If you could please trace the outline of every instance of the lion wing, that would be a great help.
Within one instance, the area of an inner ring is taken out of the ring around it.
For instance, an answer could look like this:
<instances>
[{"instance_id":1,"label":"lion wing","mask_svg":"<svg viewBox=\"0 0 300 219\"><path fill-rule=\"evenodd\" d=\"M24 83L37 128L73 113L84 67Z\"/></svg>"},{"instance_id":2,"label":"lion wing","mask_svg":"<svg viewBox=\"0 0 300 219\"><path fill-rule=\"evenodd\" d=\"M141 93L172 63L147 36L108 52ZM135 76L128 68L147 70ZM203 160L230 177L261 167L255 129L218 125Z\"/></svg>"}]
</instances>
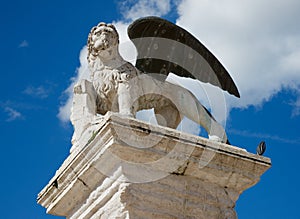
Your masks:
<instances>
[{"instance_id":1,"label":"lion wing","mask_svg":"<svg viewBox=\"0 0 300 219\"><path fill-rule=\"evenodd\" d=\"M146 17L134 21L128 28L128 35L135 45L137 49L138 54L136 63L136 67L144 73L154 73L167 76L171 72L179 76L192 78L215 85L235 96L240 97L239 92L233 80L225 68L209 50L191 34L182 28L164 19L156 17Z\"/></svg>"}]
</instances>

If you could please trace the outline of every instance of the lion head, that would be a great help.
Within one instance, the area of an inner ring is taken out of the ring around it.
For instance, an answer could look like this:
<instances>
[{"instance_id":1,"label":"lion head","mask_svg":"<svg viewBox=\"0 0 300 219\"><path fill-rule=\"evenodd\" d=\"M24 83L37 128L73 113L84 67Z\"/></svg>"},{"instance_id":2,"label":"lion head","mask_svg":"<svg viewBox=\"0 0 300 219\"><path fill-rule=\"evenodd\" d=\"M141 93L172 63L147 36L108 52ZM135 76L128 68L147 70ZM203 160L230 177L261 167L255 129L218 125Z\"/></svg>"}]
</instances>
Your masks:
<instances>
[{"instance_id":1,"label":"lion head","mask_svg":"<svg viewBox=\"0 0 300 219\"><path fill-rule=\"evenodd\" d=\"M101 57L101 52L106 51L110 49L113 49L118 46L119 42L119 36L117 31L114 25L110 24L107 24L101 21L98 25L93 27L90 32L88 36L87 44L88 50L88 60L89 62L94 59L98 56L100 55Z\"/></svg>"}]
</instances>

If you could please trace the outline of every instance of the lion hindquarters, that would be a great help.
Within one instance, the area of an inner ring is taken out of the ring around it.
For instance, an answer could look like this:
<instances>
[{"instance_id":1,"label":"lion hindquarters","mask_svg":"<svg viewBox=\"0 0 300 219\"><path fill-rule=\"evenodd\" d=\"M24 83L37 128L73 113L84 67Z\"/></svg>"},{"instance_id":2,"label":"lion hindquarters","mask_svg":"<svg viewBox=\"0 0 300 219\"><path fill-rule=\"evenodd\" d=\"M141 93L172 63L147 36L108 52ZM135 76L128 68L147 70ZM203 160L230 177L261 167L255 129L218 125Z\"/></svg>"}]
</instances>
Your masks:
<instances>
[{"instance_id":1,"label":"lion hindquarters","mask_svg":"<svg viewBox=\"0 0 300 219\"><path fill-rule=\"evenodd\" d=\"M216 141L227 142L227 137L224 128L218 123L201 103L197 99L191 92L184 88L180 86L167 82L165 82L163 86L163 92L165 97L172 101L172 102L182 116L186 116L186 117L202 126L206 130L208 134L210 139ZM167 114L167 112L164 113Z\"/></svg>"}]
</instances>

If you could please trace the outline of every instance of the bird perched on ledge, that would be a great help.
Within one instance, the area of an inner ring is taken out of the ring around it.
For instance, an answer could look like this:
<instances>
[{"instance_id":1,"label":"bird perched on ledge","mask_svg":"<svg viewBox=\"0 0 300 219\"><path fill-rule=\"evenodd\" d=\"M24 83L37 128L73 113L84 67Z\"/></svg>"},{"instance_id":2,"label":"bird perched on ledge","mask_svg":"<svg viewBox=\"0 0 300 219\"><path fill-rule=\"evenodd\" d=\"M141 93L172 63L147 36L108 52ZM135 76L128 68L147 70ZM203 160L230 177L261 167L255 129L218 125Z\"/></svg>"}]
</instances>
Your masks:
<instances>
[{"instance_id":1,"label":"bird perched on ledge","mask_svg":"<svg viewBox=\"0 0 300 219\"><path fill-rule=\"evenodd\" d=\"M261 141L257 147L256 151L257 153L257 155L263 155L266 150L266 145L265 141Z\"/></svg>"}]
</instances>

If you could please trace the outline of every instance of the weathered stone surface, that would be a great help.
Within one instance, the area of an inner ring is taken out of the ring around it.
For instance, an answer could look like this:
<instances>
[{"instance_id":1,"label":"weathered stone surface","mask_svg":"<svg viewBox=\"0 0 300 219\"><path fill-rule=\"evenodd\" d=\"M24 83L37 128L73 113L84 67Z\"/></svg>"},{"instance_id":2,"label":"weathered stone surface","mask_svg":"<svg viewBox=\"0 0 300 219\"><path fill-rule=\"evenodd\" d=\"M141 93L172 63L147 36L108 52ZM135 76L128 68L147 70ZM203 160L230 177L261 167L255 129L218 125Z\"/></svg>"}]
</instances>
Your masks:
<instances>
[{"instance_id":1,"label":"weathered stone surface","mask_svg":"<svg viewBox=\"0 0 300 219\"><path fill-rule=\"evenodd\" d=\"M47 213L74 219L79 218L237 218L234 208L236 201L241 193L258 182L261 176L271 165L269 158L251 154L244 150L233 146L207 140L207 139L187 134L165 127L151 125L132 118L124 118L118 115L109 113L99 123L93 124L94 130L83 133L86 140L84 147L76 147L44 189L38 194L38 203L47 208Z\"/></svg>"}]
</instances>

